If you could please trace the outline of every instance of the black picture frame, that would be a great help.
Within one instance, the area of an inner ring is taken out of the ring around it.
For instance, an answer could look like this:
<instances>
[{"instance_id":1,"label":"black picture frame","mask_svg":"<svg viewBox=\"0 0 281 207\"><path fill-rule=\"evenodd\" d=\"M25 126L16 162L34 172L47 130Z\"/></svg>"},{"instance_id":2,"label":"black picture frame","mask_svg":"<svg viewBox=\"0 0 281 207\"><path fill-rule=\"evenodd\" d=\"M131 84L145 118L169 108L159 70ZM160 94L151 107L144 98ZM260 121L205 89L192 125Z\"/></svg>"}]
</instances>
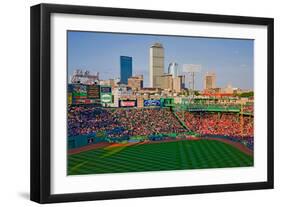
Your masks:
<instances>
[{"instance_id":1,"label":"black picture frame","mask_svg":"<svg viewBox=\"0 0 281 207\"><path fill-rule=\"evenodd\" d=\"M31 147L30 158L31 162L30 187L30 200L40 203L47 203L95 200L158 196L218 192L247 190L264 189L272 189L274 186L274 150L273 144L274 128L274 87L274 70L273 72L274 62L274 19L268 18L220 15L187 13L160 11L97 7L65 5L47 4L40 4L31 7L31 34L30 38L31 44ZM54 13L61 13L121 17L146 18L168 20L174 20L217 23L226 23L256 25L262 25L267 26L267 61L268 59L267 68L267 111L268 115L267 124L268 129L267 136L267 181L263 182L256 182L229 184L177 187L113 191L99 192L91 192L68 194L51 194L50 172L51 168L50 152L51 148L50 138L51 122L51 95L50 48L50 36L51 28L50 15Z\"/></svg>"}]
</instances>

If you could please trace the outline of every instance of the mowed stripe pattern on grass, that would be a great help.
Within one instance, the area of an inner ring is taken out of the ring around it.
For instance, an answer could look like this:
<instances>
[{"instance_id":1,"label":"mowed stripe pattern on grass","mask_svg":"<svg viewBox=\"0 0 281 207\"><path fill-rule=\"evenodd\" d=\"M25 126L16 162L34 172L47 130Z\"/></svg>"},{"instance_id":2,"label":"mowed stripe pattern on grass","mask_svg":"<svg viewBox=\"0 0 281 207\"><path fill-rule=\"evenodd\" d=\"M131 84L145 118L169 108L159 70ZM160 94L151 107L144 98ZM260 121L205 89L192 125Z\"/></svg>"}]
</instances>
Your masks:
<instances>
[{"instance_id":1,"label":"mowed stripe pattern on grass","mask_svg":"<svg viewBox=\"0 0 281 207\"><path fill-rule=\"evenodd\" d=\"M106 148L96 149L84 152L78 154L68 155L68 175L92 174L109 173L135 172L150 171L173 170L194 169L215 168L240 167L253 166L253 157L245 154L234 147L225 143L215 140L184 140L182 141L161 143L143 144L138 144L126 147L120 146L120 149L112 147L113 148ZM112 154L110 150L116 150Z\"/></svg>"}]
</instances>

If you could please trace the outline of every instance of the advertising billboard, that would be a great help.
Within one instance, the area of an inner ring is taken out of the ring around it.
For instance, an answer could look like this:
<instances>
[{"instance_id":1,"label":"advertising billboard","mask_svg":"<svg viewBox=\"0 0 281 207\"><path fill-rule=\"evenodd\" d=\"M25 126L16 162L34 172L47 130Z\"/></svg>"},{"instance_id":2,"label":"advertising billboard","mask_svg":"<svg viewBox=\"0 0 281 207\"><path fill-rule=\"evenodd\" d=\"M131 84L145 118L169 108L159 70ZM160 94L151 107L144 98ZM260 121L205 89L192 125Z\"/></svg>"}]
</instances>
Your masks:
<instances>
[{"instance_id":1,"label":"advertising billboard","mask_svg":"<svg viewBox=\"0 0 281 207\"><path fill-rule=\"evenodd\" d=\"M100 86L98 85L89 85L88 88L88 98L91 99L100 99Z\"/></svg>"},{"instance_id":2,"label":"advertising billboard","mask_svg":"<svg viewBox=\"0 0 281 207\"><path fill-rule=\"evenodd\" d=\"M136 100L119 100L119 107L136 107L137 105L137 104Z\"/></svg>"},{"instance_id":3,"label":"advertising billboard","mask_svg":"<svg viewBox=\"0 0 281 207\"><path fill-rule=\"evenodd\" d=\"M101 86L100 88L100 92L103 93L111 93L112 91L110 86Z\"/></svg>"},{"instance_id":4,"label":"advertising billboard","mask_svg":"<svg viewBox=\"0 0 281 207\"><path fill-rule=\"evenodd\" d=\"M101 102L104 103L111 103L112 101L112 95L110 94L101 94Z\"/></svg>"},{"instance_id":5,"label":"advertising billboard","mask_svg":"<svg viewBox=\"0 0 281 207\"><path fill-rule=\"evenodd\" d=\"M82 98L86 98L87 96L87 87L86 85L74 84L72 87L72 92L73 98L77 97Z\"/></svg>"},{"instance_id":6,"label":"advertising billboard","mask_svg":"<svg viewBox=\"0 0 281 207\"><path fill-rule=\"evenodd\" d=\"M144 100L144 106L159 106L159 108L161 104L160 100Z\"/></svg>"},{"instance_id":7,"label":"advertising billboard","mask_svg":"<svg viewBox=\"0 0 281 207\"><path fill-rule=\"evenodd\" d=\"M72 93L67 93L67 104L72 104Z\"/></svg>"},{"instance_id":8,"label":"advertising billboard","mask_svg":"<svg viewBox=\"0 0 281 207\"><path fill-rule=\"evenodd\" d=\"M100 98L102 103L112 103L112 90L110 86L100 86Z\"/></svg>"},{"instance_id":9,"label":"advertising billboard","mask_svg":"<svg viewBox=\"0 0 281 207\"><path fill-rule=\"evenodd\" d=\"M172 98L160 98L161 106L162 107L170 107L174 105L174 99Z\"/></svg>"}]
</instances>

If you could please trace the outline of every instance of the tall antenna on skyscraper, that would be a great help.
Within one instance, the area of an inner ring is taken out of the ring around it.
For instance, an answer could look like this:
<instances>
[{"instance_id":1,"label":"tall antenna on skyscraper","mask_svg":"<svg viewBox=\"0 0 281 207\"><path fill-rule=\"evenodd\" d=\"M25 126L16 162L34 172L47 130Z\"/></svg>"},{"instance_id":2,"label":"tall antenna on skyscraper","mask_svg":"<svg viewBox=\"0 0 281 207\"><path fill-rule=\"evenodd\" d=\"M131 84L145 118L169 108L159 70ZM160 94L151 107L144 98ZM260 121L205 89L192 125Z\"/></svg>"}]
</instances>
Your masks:
<instances>
[{"instance_id":1,"label":"tall antenna on skyscraper","mask_svg":"<svg viewBox=\"0 0 281 207\"><path fill-rule=\"evenodd\" d=\"M184 64L183 67L183 74L184 72L187 77L186 78L186 79L189 91L189 93L192 98L194 97L194 93L196 89L195 88L195 76L197 72L198 74L201 70L201 65L195 64Z\"/></svg>"}]
</instances>

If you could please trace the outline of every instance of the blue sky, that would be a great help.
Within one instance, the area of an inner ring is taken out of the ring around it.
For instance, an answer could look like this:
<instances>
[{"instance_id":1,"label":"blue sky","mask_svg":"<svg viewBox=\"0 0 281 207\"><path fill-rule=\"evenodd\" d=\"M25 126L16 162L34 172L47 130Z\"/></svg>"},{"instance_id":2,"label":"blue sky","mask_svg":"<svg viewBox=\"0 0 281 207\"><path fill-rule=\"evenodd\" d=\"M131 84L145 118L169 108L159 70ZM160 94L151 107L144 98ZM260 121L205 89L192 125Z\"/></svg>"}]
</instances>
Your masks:
<instances>
[{"instance_id":1,"label":"blue sky","mask_svg":"<svg viewBox=\"0 0 281 207\"><path fill-rule=\"evenodd\" d=\"M75 69L79 69L88 70L92 72L99 72L101 79L115 78L120 76L120 56L131 56L133 59L133 75L144 74L144 86L148 86L149 82L149 49L152 44L156 42L161 42L165 50L165 67L164 71L168 72L168 66L170 62L177 62L181 68L185 64L199 64L203 67L201 71L197 76L195 82L196 89L203 89L203 77L206 72L215 72L217 76L216 87L226 87L227 84L244 89L253 89L253 70L254 40L211 38L206 38L171 36L147 35L112 33L68 31L68 74L71 75Z\"/></svg>"}]
</instances>

